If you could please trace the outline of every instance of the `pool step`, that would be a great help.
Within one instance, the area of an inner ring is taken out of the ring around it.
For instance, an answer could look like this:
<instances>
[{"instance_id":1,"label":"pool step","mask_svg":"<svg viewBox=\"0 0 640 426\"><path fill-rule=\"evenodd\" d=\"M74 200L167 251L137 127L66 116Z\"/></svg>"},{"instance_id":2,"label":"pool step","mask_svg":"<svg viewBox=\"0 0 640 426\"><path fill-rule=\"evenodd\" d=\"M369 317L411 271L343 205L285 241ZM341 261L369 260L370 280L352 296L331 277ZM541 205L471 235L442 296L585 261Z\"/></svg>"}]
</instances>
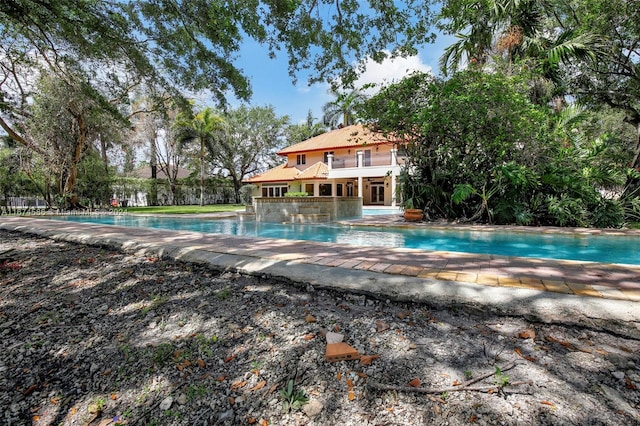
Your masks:
<instances>
[{"instance_id":1,"label":"pool step","mask_svg":"<svg viewBox=\"0 0 640 426\"><path fill-rule=\"evenodd\" d=\"M289 219L288 223L300 224L309 223L324 223L329 222L331 218L329 213L313 213L311 214L293 214L289 215Z\"/></svg>"},{"instance_id":2,"label":"pool step","mask_svg":"<svg viewBox=\"0 0 640 426\"><path fill-rule=\"evenodd\" d=\"M243 212L237 212L237 218L239 222L248 221L255 221L256 219L256 215L255 213Z\"/></svg>"}]
</instances>

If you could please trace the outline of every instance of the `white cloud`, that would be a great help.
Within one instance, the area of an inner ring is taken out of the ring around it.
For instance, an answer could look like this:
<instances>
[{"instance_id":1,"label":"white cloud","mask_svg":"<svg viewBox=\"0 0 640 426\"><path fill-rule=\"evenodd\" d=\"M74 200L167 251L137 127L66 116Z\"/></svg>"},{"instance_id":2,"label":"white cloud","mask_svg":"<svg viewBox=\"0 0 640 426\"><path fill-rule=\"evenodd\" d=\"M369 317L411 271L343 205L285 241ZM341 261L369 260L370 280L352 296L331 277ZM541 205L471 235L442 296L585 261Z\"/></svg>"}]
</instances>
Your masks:
<instances>
[{"instance_id":1,"label":"white cloud","mask_svg":"<svg viewBox=\"0 0 640 426\"><path fill-rule=\"evenodd\" d=\"M381 63L378 63L369 58L365 63L366 69L360 76L356 82L356 87L361 87L367 84L375 84L378 89L367 89L364 93L371 94L378 90L381 85L387 85L399 81L404 77L416 71L428 73L432 73L432 67L421 60L418 55L408 57L388 58Z\"/></svg>"}]
</instances>

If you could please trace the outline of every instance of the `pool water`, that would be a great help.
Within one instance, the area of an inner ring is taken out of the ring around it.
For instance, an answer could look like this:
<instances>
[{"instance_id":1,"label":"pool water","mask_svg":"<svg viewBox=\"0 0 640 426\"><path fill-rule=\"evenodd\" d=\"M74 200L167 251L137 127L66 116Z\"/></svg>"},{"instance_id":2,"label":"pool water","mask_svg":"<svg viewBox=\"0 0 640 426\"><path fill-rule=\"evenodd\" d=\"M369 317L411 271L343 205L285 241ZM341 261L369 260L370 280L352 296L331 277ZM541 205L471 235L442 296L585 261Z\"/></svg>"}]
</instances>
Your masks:
<instances>
[{"instance_id":1,"label":"pool water","mask_svg":"<svg viewBox=\"0 0 640 426\"><path fill-rule=\"evenodd\" d=\"M125 216L77 216L55 217L62 220L124 226L154 228L252 237L315 241L368 246L392 247L431 250L566 260L591 261L595 262L640 265L640 237L630 236L603 236L569 235L490 231L452 230L442 230L418 228L380 228L351 226L344 226L337 224L311 224L301 225L254 222L241 222L233 220L211 220L180 218Z\"/></svg>"}]
</instances>

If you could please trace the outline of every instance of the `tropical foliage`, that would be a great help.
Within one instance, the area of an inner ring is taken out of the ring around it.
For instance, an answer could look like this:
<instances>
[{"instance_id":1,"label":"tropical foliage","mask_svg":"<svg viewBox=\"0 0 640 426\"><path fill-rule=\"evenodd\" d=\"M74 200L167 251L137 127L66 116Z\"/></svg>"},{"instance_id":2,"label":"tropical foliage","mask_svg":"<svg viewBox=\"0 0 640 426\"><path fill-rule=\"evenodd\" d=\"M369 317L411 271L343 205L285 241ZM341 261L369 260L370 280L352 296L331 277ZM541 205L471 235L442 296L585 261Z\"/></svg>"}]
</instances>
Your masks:
<instances>
[{"instance_id":1,"label":"tropical foliage","mask_svg":"<svg viewBox=\"0 0 640 426\"><path fill-rule=\"evenodd\" d=\"M206 152L208 149L210 155L215 155L217 142L221 137L226 126L226 122L210 108L205 108L194 116L182 115L178 117L174 125L174 129L175 133L174 137L177 142L180 149L189 144L197 144L197 162L199 165L200 175L200 206L204 205L204 193L206 174Z\"/></svg>"},{"instance_id":2,"label":"tropical foliage","mask_svg":"<svg viewBox=\"0 0 640 426\"><path fill-rule=\"evenodd\" d=\"M375 129L406 139L407 162L401 181L404 200L425 210L431 218L439 218L534 225L591 226L619 226L625 221L621 202L604 197L601 191L621 187L624 182L626 166L612 161L607 155L607 139L585 142L566 129L572 121L530 102L527 80L499 74L470 70L456 73L447 80L440 80L426 74L417 74L386 88L368 102L363 111Z\"/></svg>"}]
</instances>

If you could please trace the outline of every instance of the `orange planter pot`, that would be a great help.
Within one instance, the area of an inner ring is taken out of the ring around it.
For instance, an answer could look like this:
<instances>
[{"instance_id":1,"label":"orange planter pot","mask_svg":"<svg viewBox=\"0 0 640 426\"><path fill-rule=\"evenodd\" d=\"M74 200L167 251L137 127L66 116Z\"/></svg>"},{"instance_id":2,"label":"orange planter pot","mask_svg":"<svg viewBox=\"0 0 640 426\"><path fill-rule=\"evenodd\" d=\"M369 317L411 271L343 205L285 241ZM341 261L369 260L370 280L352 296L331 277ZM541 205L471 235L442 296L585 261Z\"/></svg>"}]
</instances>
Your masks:
<instances>
[{"instance_id":1,"label":"orange planter pot","mask_svg":"<svg viewBox=\"0 0 640 426\"><path fill-rule=\"evenodd\" d=\"M406 221L414 222L423 220L423 211L420 209L405 209L404 212L404 217Z\"/></svg>"}]
</instances>

